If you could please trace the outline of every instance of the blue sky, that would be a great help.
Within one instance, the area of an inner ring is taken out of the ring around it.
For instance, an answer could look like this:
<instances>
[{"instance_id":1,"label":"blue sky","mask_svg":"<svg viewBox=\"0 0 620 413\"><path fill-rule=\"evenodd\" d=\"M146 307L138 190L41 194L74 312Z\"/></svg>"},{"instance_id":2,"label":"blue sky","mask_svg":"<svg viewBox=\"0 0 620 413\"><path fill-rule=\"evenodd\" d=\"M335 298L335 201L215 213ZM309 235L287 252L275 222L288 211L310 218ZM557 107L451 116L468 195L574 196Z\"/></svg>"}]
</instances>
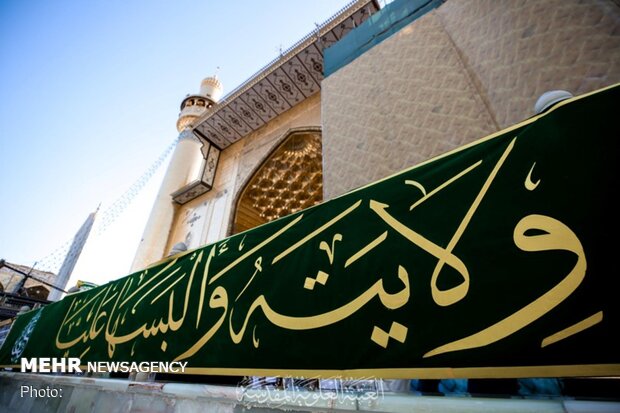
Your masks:
<instances>
[{"instance_id":1,"label":"blue sky","mask_svg":"<svg viewBox=\"0 0 620 413\"><path fill-rule=\"evenodd\" d=\"M277 55L279 47L287 48L345 5L347 1L186 1L132 0L128 1L0 0L0 257L10 262L31 265L56 249L72 237L90 212L101 202L104 211L129 188L177 136L175 125L181 100L188 93L198 92L200 81L220 67L219 75L226 93L241 83ZM127 274L167 162L124 214L101 235L91 237L71 278L101 283Z\"/></svg>"}]
</instances>

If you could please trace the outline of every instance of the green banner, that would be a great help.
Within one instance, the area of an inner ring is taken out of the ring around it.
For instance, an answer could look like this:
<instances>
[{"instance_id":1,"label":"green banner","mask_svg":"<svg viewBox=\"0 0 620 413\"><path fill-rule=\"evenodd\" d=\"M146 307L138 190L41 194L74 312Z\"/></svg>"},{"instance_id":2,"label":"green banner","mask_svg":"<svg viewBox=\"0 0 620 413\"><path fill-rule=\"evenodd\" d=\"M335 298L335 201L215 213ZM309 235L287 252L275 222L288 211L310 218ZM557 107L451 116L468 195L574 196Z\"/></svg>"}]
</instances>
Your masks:
<instances>
[{"instance_id":1,"label":"green banner","mask_svg":"<svg viewBox=\"0 0 620 413\"><path fill-rule=\"evenodd\" d=\"M615 266L617 217L614 201L618 175L620 126L616 122L620 86L561 103L545 114L333 200L212 244L94 289L69 296L59 302L19 317L0 352L0 365L18 365L20 357L79 357L82 361L187 361L187 373L213 374L429 378L448 377L503 377L596 375L620 375L620 356L615 334L619 325L618 274Z\"/></svg>"}]
</instances>

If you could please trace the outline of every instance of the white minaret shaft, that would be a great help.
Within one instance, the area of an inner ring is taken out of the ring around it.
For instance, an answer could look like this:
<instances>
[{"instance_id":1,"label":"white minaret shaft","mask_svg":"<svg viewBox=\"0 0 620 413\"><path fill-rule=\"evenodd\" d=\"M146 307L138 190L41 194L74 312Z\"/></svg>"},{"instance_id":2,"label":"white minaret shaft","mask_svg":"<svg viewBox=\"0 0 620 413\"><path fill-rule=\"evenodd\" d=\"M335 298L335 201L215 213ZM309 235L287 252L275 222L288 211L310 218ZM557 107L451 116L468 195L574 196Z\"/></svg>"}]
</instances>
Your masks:
<instances>
[{"instance_id":1,"label":"white minaret shaft","mask_svg":"<svg viewBox=\"0 0 620 413\"><path fill-rule=\"evenodd\" d=\"M88 237L94 222L97 211L91 213L76 234L60 269L54 284L59 288L64 290L76 264ZM52 289L48 296L48 300L53 301L59 301L62 297L62 291L56 289Z\"/></svg>"},{"instance_id":2,"label":"white minaret shaft","mask_svg":"<svg viewBox=\"0 0 620 413\"><path fill-rule=\"evenodd\" d=\"M131 272L138 271L159 260L165 256L165 250L174 217L175 207L171 197L172 193L187 184L192 170L196 169L195 164L200 162L202 158L200 149L202 145L187 128L180 136L155 201L131 268Z\"/></svg>"},{"instance_id":3,"label":"white minaret shaft","mask_svg":"<svg viewBox=\"0 0 620 413\"><path fill-rule=\"evenodd\" d=\"M216 77L208 77L201 82L200 94L186 96L181 104L181 110L177 123L177 128L180 133L178 141L153 207L131 268L131 272L138 271L161 259L167 255L166 247L174 219L176 207L172 199L171 194L199 177L204 159L201 150L202 144L199 139L194 136L191 130L192 122L214 105L222 94L222 85Z\"/></svg>"}]
</instances>

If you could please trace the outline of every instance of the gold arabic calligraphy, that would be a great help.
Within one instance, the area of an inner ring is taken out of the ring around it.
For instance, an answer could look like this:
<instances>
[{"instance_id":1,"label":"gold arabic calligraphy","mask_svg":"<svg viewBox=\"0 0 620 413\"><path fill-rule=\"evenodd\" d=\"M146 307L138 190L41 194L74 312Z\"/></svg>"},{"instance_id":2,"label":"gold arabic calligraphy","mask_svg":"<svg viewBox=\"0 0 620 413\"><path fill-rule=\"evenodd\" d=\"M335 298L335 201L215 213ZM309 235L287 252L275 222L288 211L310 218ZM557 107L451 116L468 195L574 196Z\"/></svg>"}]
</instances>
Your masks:
<instances>
[{"instance_id":1,"label":"gold arabic calligraphy","mask_svg":"<svg viewBox=\"0 0 620 413\"><path fill-rule=\"evenodd\" d=\"M228 318L228 333L233 343L238 344L242 342L256 312L260 311L272 325L288 330L310 330L332 325L350 317L377 297L385 309L393 310L405 306L411 298L410 272L402 265L398 265L397 276L403 287L397 292L388 292L384 287L384 280L380 278L358 296L328 311L310 316L287 315L275 309L263 293L252 300L240 326L235 326L233 319L235 304L257 278L268 276L267 263L273 266L310 242L326 255L326 266L305 278L304 288L312 292L317 284L325 286L333 269L339 245L345 242L342 232L331 232L334 226L352 213L365 209L363 200L357 200L325 223L301 237L270 260L265 258L265 247L289 232L302 221L304 214L299 214L261 242L244 250L247 234L238 242L231 238L181 259L190 260L191 265L181 266L175 258L154 274L149 274L149 270L127 277L124 281L108 284L95 293L76 296L71 302L56 336L55 343L58 349L68 352L79 343L86 345L104 335L109 357L113 357L118 346L132 342L132 354L138 337L146 339L181 330L190 311L195 311L194 330L205 329L192 344L172 357L176 361L193 357L220 331ZM526 252L558 250L569 251L577 256L577 262L569 273L556 285L537 299L510 315L479 331L429 350L422 357L426 358L445 353L485 346L509 336L540 318L561 303L577 289L585 277L586 261L584 250L578 238L563 222L545 215L531 214L522 218L514 228L513 239L516 246ZM390 205L370 198L366 205L388 228L344 260L342 267L347 268L383 243L389 237L402 237L437 259L430 280L430 289L433 300L439 307L448 307L464 299L468 294L471 276L465 262L453 252L515 145L515 137L499 156L446 246L438 245L406 225L389 212ZM482 165L481 159L429 191L421 182L406 179L405 184L418 189L422 195L408 210L414 210ZM253 271L238 294L232 296L219 281L247 260L254 262ZM374 325L372 340L386 348L390 337L402 342L406 341L407 327L394 321L389 333ZM143 314L160 299L167 301L166 313L126 330L123 325L140 310ZM447 289L439 289L438 281L446 265L456 271L460 277L460 283ZM602 320L602 313L579 326L557 334L545 340L545 346ZM214 274L210 274L217 259L239 253L238 257L227 260L228 264ZM540 184L531 180L533 165L525 181L526 190L533 191ZM255 324L252 330L252 342L255 347L259 346ZM168 344L162 341L162 351L166 351ZM530 230L538 230L537 235L528 235ZM208 309L205 313L205 299L208 295ZM89 348L79 350L83 356ZM329 237L320 240L327 232Z\"/></svg>"}]
</instances>

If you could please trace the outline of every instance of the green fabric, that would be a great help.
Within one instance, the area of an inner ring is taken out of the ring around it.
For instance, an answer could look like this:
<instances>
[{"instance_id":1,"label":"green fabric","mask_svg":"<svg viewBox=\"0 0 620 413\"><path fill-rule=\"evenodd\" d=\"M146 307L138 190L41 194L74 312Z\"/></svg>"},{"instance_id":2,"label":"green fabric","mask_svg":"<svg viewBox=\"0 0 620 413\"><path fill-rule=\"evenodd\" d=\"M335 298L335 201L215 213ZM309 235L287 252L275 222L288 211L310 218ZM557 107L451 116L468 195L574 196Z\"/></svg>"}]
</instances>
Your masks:
<instances>
[{"instance_id":1,"label":"green fabric","mask_svg":"<svg viewBox=\"0 0 620 413\"><path fill-rule=\"evenodd\" d=\"M99 287L72 295L39 311L20 315L0 352L0 365L14 365L11 354L17 343L25 347L21 357L81 357L81 361L186 361L203 373L253 374L267 368L290 374L308 370L327 377L336 370L376 376L435 377L452 375L436 368L453 368L456 376L505 377L524 375L508 367L539 366L536 377L558 373L544 366L565 366L567 375L619 373L620 358L615 339L619 309L615 237L618 221L612 195L617 191L619 126L615 119L620 88L614 87L563 105L492 137L312 208L218 242ZM587 319L593 325L556 342L541 346L547 337ZM381 341L391 329L393 338ZM401 369L399 374L383 369ZM594 372L591 365L604 366Z\"/></svg>"}]
</instances>

